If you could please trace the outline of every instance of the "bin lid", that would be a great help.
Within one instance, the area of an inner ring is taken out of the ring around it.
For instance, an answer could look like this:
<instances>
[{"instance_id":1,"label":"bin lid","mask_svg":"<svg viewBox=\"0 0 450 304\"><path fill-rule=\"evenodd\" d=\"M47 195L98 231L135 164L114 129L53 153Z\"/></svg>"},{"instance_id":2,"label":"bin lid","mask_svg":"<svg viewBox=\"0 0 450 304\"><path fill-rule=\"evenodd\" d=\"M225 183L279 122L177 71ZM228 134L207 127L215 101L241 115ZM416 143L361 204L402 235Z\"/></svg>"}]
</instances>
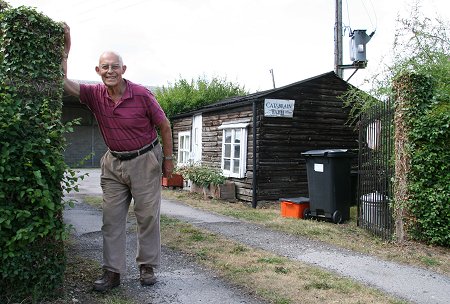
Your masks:
<instances>
[{"instance_id":1,"label":"bin lid","mask_svg":"<svg viewBox=\"0 0 450 304\"><path fill-rule=\"evenodd\" d=\"M305 197L295 197L291 198L280 198L279 201L282 202L290 202L298 204L307 203L309 203L309 198Z\"/></svg>"},{"instance_id":2,"label":"bin lid","mask_svg":"<svg viewBox=\"0 0 450 304\"><path fill-rule=\"evenodd\" d=\"M371 203L381 203L387 201L388 201L388 197L376 191L375 192L366 194L361 196L361 200L364 202Z\"/></svg>"},{"instance_id":3,"label":"bin lid","mask_svg":"<svg viewBox=\"0 0 450 304\"><path fill-rule=\"evenodd\" d=\"M347 149L324 149L320 150L312 150L300 153L304 156L307 157L314 156L333 157L353 157L354 153L351 152Z\"/></svg>"}]
</instances>

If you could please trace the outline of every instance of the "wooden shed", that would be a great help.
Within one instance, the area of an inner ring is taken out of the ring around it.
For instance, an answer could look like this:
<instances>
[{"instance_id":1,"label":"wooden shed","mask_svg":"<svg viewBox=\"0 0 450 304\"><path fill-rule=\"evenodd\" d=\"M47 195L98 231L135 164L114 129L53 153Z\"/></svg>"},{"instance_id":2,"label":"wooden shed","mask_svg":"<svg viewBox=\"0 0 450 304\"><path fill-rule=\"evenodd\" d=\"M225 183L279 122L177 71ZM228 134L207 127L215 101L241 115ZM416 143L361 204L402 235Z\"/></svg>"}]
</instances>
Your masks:
<instances>
[{"instance_id":1,"label":"wooden shed","mask_svg":"<svg viewBox=\"0 0 450 304\"><path fill-rule=\"evenodd\" d=\"M306 162L301 153L309 150L333 148L357 149L357 133L353 127L347 125L349 109L345 108L340 97L349 88L349 84L332 72L330 72L285 86L244 96L226 99L190 112L171 117L174 143L174 152L177 156L178 165L197 162L210 166L220 168L227 178L235 183L237 199L251 202L255 207L257 202L278 200L279 198L308 196Z\"/></svg>"}]
</instances>

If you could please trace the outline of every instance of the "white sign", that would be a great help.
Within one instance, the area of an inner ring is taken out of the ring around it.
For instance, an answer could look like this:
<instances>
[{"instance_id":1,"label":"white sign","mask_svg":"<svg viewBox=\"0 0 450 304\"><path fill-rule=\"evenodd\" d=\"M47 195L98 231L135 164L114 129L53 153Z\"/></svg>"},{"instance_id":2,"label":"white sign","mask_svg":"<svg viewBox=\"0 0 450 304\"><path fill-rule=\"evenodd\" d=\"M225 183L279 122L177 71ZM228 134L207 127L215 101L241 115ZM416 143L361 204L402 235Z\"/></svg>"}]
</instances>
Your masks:
<instances>
[{"instance_id":1,"label":"white sign","mask_svg":"<svg viewBox=\"0 0 450 304\"><path fill-rule=\"evenodd\" d=\"M295 100L270 99L265 99L264 108L264 116L269 117L293 117L294 108L295 102Z\"/></svg>"},{"instance_id":2,"label":"white sign","mask_svg":"<svg viewBox=\"0 0 450 304\"><path fill-rule=\"evenodd\" d=\"M323 164L318 163L314 163L314 171L319 172L324 172L324 168Z\"/></svg>"}]
</instances>

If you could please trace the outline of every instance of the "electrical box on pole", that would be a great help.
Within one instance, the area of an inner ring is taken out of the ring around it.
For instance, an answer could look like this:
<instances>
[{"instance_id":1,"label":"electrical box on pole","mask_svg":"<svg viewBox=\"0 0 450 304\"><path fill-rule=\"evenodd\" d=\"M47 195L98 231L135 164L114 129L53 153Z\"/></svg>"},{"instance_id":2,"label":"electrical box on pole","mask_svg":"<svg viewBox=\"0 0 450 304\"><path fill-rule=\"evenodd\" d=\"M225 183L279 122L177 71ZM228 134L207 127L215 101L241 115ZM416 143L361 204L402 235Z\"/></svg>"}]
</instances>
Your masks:
<instances>
[{"instance_id":1,"label":"electrical box on pole","mask_svg":"<svg viewBox=\"0 0 450 304\"><path fill-rule=\"evenodd\" d=\"M355 69L354 73L346 80L348 81L360 68L364 68L367 66L366 49L366 44L370 41L372 37L375 33L375 31L368 35L366 34L366 30L355 30L350 33L350 59L352 62L352 64L343 64L342 47L342 0L335 0L336 9L336 13L335 15L336 19L334 33L335 31L335 61L334 59L335 67L335 72L339 77L343 78L343 69Z\"/></svg>"},{"instance_id":2,"label":"electrical box on pole","mask_svg":"<svg viewBox=\"0 0 450 304\"><path fill-rule=\"evenodd\" d=\"M353 63L354 66L359 67L364 67L367 65L366 50L366 45L372 37L374 33L370 35L366 35L366 30L355 30L351 33L350 48L350 59Z\"/></svg>"}]
</instances>

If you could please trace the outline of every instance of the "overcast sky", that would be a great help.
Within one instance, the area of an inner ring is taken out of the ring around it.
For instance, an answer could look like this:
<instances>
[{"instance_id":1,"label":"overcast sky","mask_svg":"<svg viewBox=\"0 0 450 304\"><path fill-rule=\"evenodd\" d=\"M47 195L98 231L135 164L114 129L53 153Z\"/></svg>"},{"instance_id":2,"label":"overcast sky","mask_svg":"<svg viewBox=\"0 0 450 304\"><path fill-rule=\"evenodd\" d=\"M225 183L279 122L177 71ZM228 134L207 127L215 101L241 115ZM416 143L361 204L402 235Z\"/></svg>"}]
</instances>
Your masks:
<instances>
[{"instance_id":1,"label":"overcast sky","mask_svg":"<svg viewBox=\"0 0 450 304\"><path fill-rule=\"evenodd\" d=\"M189 80L200 76L225 78L230 81L238 83L251 92L273 88L271 69L278 87L334 70L334 42L335 0L110 0L5 0L13 6L31 6L56 21L65 21L71 27L72 43L68 68L69 78L83 80L100 80L94 69L98 62L99 55L105 50L114 50L121 54L128 68L124 77L134 82L152 86L160 86L172 83L181 77ZM349 82L361 87L362 80L377 71L392 49L397 14L405 17L414 0L343 0L343 24L352 30L365 29L369 33L377 31L367 46L368 68L357 72ZM420 0L426 16L450 19L450 5L448 0ZM347 30L344 35L344 64L351 64L347 48L349 41ZM348 78L354 70L345 70L344 79Z\"/></svg>"}]
</instances>

